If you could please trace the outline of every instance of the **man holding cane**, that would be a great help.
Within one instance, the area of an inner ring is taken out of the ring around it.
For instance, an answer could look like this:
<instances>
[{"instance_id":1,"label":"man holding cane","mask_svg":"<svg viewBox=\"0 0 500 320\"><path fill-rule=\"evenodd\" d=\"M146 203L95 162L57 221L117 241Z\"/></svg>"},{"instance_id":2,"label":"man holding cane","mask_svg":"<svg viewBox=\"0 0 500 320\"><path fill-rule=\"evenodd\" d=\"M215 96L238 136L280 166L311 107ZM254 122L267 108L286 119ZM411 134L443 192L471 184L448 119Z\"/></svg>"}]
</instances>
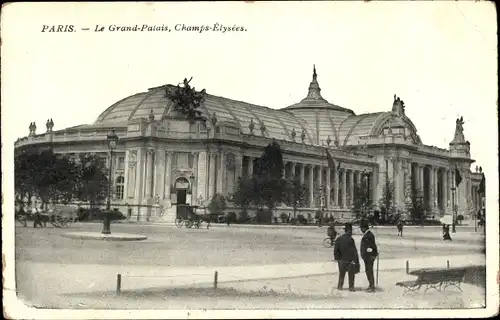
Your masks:
<instances>
[{"instance_id":1,"label":"man holding cane","mask_svg":"<svg viewBox=\"0 0 500 320\"><path fill-rule=\"evenodd\" d=\"M373 269L374 262L378 255L378 250L375 241L375 237L373 233L369 229L368 221L363 218L360 222L360 228L363 233L363 236L361 240L360 250L361 256L364 261L366 275L369 283L368 292L375 292L375 285Z\"/></svg>"}]
</instances>

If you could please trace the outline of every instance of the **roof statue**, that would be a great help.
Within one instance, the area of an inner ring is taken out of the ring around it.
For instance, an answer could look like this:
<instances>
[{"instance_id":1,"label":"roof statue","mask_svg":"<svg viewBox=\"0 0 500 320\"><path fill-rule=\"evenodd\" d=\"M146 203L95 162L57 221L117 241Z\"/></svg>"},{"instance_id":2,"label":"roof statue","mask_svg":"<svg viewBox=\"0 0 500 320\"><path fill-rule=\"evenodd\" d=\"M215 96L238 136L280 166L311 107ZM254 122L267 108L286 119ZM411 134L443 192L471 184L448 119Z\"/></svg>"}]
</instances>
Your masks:
<instances>
[{"instance_id":1,"label":"roof statue","mask_svg":"<svg viewBox=\"0 0 500 320\"><path fill-rule=\"evenodd\" d=\"M33 122L31 123L30 124L29 128L30 132L29 135L32 136L30 135L35 135L36 133L36 124L37 123Z\"/></svg>"},{"instance_id":2,"label":"roof statue","mask_svg":"<svg viewBox=\"0 0 500 320\"><path fill-rule=\"evenodd\" d=\"M402 100L395 94L394 93L394 98L392 112L397 115L400 116L404 115L404 112L405 108L403 100Z\"/></svg>"},{"instance_id":3,"label":"roof statue","mask_svg":"<svg viewBox=\"0 0 500 320\"><path fill-rule=\"evenodd\" d=\"M463 125L465 122L463 121L463 117L461 117L456 120L456 126L454 138L452 141L452 143L465 143L465 140L463 132Z\"/></svg>"},{"instance_id":4,"label":"roof statue","mask_svg":"<svg viewBox=\"0 0 500 320\"><path fill-rule=\"evenodd\" d=\"M53 128L54 124L52 120L52 118L50 119L48 119L46 123L46 131L47 133L51 133Z\"/></svg>"},{"instance_id":5,"label":"roof statue","mask_svg":"<svg viewBox=\"0 0 500 320\"><path fill-rule=\"evenodd\" d=\"M253 131L255 126L253 122L253 118L251 118L249 126L250 133L253 134Z\"/></svg>"}]
</instances>

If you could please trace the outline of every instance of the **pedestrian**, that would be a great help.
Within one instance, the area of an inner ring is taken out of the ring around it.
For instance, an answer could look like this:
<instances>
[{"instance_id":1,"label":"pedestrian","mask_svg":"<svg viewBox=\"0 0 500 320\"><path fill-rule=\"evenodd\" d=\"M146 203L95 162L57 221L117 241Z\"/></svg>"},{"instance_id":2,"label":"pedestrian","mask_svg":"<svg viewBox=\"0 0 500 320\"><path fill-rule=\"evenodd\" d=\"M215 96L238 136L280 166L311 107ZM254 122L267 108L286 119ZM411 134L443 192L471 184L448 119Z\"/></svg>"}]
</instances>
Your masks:
<instances>
[{"instance_id":1,"label":"pedestrian","mask_svg":"<svg viewBox=\"0 0 500 320\"><path fill-rule=\"evenodd\" d=\"M402 238L403 234L403 224L401 220L400 219L397 225L398 235L399 236L401 236Z\"/></svg>"},{"instance_id":2,"label":"pedestrian","mask_svg":"<svg viewBox=\"0 0 500 320\"><path fill-rule=\"evenodd\" d=\"M368 292L374 292L375 288L373 268L374 262L378 255L378 249L375 241L375 237L369 228L368 220L362 219L360 222L360 228L363 233L361 241L360 250L361 256L364 261L366 275L369 283Z\"/></svg>"},{"instance_id":3,"label":"pedestrian","mask_svg":"<svg viewBox=\"0 0 500 320\"><path fill-rule=\"evenodd\" d=\"M335 242L334 253L334 259L337 261L339 270L339 277L337 289L342 291L346 272L348 273L349 291L355 292L354 283L355 285L355 274L359 273L360 267L358 254L354 239L352 237L352 224L346 222L344 229L345 233L337 238Z\"/></svg>"},{"instance_id":4,"label":"pedestrian","mask_svg":"<svg viewBox=\"0 0 500 320\"><path fill-rule=\"evenodd\" d=\"M335 238L337 237L337 233L335 229L334 223L335 222L331 221L329 226L327 230L327 235L330 239L330 245L333 246L334 246Z\"/></svg>"},{"instance_id":5,"label":"pedestrian","mask_svg":"<svg viewBox=\"0 0 500 320\"><path fill-rule=\"evenodd\" d=\"M446 225L444 228L443 236L443 240L452 241L452 239L450 235L449 229L449 225Z\"/></svg>"},{"instance_id":6,"label":"pedestrian","mask_svg":"<svg viewBox=\"0 0 500 320\"><path fill-rule=\"evenodd\" d=\"M41 206L39 210L39 208L35 206L35 212L33 218L34 219L33 222L34 222L33 227L35 228L39 225L41 229L43 227L42 223L42 219L40 211L41 211Z\"/></svg>"}]
</instances>

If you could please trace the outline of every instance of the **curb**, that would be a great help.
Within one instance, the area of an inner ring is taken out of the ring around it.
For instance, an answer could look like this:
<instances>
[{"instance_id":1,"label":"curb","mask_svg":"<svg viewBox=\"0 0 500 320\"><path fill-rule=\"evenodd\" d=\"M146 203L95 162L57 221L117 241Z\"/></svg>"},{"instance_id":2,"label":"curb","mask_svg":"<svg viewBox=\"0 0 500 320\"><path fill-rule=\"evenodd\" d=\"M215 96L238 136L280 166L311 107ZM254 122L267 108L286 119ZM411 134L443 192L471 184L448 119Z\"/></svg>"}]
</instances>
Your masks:
<instances>
[{"instance_id":1,"label":"curb","mask_svg":"<svg viewBox=\"0 0 500 320\"><path fill-rule=\"evenodd\" d=\"M137 241L146 240L147 236L131 234L122 234L118 233L118 234L103 235L102 233L82 232L73 232L71 233L67 233L61 234L62 237L85 240L92 240L115 241Z\"/></svg>"}]
</instances>

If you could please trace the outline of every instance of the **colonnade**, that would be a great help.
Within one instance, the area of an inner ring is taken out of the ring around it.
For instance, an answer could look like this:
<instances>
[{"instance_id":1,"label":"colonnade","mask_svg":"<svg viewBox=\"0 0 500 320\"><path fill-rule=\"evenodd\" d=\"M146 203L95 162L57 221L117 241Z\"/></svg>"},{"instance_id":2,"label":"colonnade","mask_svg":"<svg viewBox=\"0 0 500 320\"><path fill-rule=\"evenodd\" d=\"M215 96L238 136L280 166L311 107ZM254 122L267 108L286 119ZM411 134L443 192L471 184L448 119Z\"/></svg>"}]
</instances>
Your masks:
<instances>
[{"instance_id":1,"label":"colonnade","mask_svg":"<svg viewBox=\"0 0 500 320\"><path fill-rule=\"evenodd\" d=\"M330 168L329 166L284 160L284 178L288 180L298 179L301 185L305 183L309 195L307 200L306 207L313 208L322 206L326 208L349 208L353 204L355 184L360 184L363 177L363 171L367 172L364 179L368 179L368 183L370 192L370 198L374 200L374 194L373 173L352 168ZM254 157L248 156L243 156L242 164L245 169L244 176L252 176L254 168Z\"/></svg>"}]
</instances>

